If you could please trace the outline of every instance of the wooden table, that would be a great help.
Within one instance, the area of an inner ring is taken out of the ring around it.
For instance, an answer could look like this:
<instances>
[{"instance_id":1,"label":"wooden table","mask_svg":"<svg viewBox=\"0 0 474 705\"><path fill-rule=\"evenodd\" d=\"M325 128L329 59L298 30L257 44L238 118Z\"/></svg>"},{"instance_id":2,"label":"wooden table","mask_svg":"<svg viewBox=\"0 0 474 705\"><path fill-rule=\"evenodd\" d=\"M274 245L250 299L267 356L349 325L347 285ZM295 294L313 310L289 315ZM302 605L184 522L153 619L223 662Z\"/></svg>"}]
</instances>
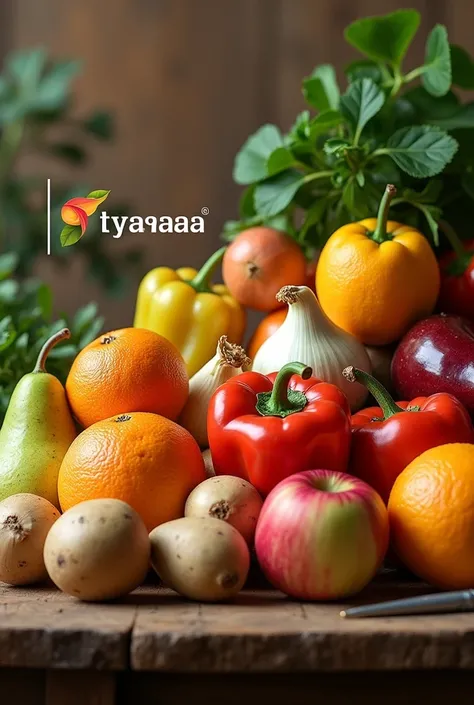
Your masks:
<instances>
[{"instance_id":1,"label":"wooden table","mask_svg":"<svg viewBox=\"0 0 474 705\"><path fill-rule=\"evenodd\" d=\"M184 601L171 592L152 584L144 586L124 600L106 605L83 604L49 587L27 589L0 587L0 703L24 705L223 705L249 705L270 703L274 705L320 705L425 704L461 705L474 702L474 613L410 618L343 620L338 616L343 604L301 604L271 590L244 591L233 604L207 605ZM390 576L377 581L347 605L424 593L427 587L413 582L397 583Z\"/></svg>"}]
</instances>

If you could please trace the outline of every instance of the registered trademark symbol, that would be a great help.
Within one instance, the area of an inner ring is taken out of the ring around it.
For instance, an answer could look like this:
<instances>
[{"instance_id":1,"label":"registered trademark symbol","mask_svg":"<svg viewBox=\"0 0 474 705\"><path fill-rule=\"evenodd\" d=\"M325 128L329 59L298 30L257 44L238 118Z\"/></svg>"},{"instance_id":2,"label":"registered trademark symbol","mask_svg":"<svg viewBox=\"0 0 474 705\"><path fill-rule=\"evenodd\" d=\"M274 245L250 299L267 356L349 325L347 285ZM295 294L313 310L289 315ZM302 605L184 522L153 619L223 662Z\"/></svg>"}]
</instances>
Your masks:
<instances>
[{"instance_id":1,"label":"registered trademark symbol","mask_svg":"<svg viewBox=\"0 0 474 705\"><path fill-rule=\"evenodd\" d=\"M208 207L202 207L201 209L201 213L204 217L204 215L208 215L209 213L210 212Z\"/></svg>"}]
</instances>

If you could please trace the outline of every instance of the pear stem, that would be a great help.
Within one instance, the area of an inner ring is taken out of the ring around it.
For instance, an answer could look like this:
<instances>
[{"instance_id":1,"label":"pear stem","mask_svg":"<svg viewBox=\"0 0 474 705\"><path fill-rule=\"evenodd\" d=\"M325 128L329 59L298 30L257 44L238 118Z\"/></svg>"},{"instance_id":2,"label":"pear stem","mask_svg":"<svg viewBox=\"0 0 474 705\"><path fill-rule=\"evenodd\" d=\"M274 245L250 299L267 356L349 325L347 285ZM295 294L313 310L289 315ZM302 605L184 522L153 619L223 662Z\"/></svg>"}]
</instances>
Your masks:
<instances>
[{"instance_id":1,"label":"pear stem","mask_svg":"<svg viewBox=\"0 0 474 705\"><path fill-rule=\"evenodd\" d=\"M63 328L50 337L45 343L41 349L35 366L33 370L34 373L42 372L46 372L46 368L45 366L47 357L52 348L58 343L71 337L71 331L67 328Z\"/></svg>"}]
</instances>

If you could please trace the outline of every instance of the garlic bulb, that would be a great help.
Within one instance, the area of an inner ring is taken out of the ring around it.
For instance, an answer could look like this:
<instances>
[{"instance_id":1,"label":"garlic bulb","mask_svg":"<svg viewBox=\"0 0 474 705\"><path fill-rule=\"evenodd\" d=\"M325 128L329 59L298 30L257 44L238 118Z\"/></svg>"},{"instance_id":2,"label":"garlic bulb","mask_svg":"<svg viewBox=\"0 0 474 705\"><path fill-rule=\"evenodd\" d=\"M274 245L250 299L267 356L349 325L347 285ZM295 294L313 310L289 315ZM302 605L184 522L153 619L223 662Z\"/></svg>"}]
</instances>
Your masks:
<instances>
[{"instance_id":1,"label":"garlic bulb","mask_svg":"<svg viewBox=\"0 0 474 705\"><path fill-rule=\"evenodd\" d=\"M189 384L189 396L179 419L179 423L190 432L202 448L208 448L207 423L207 411L210 399L217 388L230 378L243 372L243 368L250 366L250 360L242 347L228 342L227 336L223 335L219 339L215 356L191 377Z\"/></svg>"},{"instance_id":2,"label":"garlic bulb","mask_svg":"<svg viewBox=\"0 0 474 705\"><path fill-rule=\"evenodd\" d=\"M256 354L252 369L265 374L278 371L287 363L297 360L313 368L313 375L321 380L335 384L347 395L352 411L361 407L367 396L367 389L362 384L352 384L346 380L342 374L343 369L350 364L367 372L371 372L371 364L364 346L355 338L332 323L322 310L314 293L307 286L285 286L277 293L277 299L289 305L288 314L282 325L271 337L266 340Z\"/></svg>"}]
</instances>

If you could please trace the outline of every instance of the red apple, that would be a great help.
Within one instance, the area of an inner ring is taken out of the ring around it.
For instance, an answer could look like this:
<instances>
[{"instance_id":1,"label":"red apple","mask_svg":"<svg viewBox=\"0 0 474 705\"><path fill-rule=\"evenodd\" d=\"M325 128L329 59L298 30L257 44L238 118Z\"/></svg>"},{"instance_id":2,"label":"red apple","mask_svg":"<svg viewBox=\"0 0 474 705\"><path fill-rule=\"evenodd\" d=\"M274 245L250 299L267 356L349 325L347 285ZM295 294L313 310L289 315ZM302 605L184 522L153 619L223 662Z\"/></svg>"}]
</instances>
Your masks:
<instances>
[{"instance_id":1,"label":"red apple","mask_svg":"<svg viewBox=\"0 0 474 705\"><path fill-rule=\"evenodd\" d=\"M392 379L399 398L405 400L411 400L418 396L426 396L441 392L447 392L458 398L473 415L474 411L474 325L457 316L449 315L436 315L421 321L414 325L399 343L392 362Z\"/></svg>"},{"instance_id":2,"label":"red apple","mask_svg":"<svg viewBox=\"0 0 474 705\"><path fill-rule=\"evenodd\" d=\"M326 470L309 470L291 476L279 483L270 493L265 501L257 523L255 546L258 559L265 576L274 586L287 594L300 599L317 600L341 598L358 592L369 583L381 565L387 549L389 532L387 510L380 496L366 483L345 473Z\"/></svg>"}]
</instances>

